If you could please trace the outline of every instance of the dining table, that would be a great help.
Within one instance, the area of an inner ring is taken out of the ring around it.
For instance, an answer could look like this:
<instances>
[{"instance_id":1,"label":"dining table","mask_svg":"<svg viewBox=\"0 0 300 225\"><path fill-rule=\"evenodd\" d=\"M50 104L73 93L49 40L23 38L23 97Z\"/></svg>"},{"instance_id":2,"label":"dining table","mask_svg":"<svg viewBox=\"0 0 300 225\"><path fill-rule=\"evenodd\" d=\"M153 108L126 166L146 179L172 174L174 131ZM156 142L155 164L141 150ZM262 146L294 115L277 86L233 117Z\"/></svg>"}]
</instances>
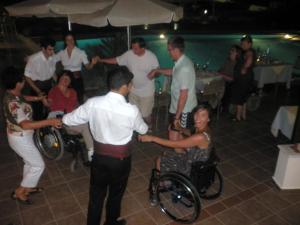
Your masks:
<instances>
[{"instance_id":1,"label":"dining table","mask_svg":"<svg viewBox=\"0 0 300 225\"><path fill-rule=\"evenodd\" d=\"M272 123L271 128L271 132L276 138L278 135L279 131L290 140L292 139L294 129L297 116L297 115L299 108L298 106L281 106L278 110Z\"/></svg>"},{"instance_id":2,"label":"dining table","mask_svg":"<svg viewBox=\"0 0 300 225\"><path fill-rule=\"evenodd\" d=\"M207 85L209 85L212 81L223 80L223 78L222 74L218 73L219 72L209 71L197 70L196 73L196 79L195 83L196 87L196 92L198 93L202 93Z\"/></svg>"},{"instance_id":3,"label":"dining table","mask_svg":"<svg viewBox=\"0 0 300 225\"><path fill-rule=\"evenodd\" d=\"M256 82L257 80L257 88L261 89L263 88L265 84L284 83L286 83L286 88L290 90L290 86L292 75L293 65L291 64L282 63L278 62L279 63L257 63L257 64L254 68L254 78Z\"/></svg>"}]
</instances>

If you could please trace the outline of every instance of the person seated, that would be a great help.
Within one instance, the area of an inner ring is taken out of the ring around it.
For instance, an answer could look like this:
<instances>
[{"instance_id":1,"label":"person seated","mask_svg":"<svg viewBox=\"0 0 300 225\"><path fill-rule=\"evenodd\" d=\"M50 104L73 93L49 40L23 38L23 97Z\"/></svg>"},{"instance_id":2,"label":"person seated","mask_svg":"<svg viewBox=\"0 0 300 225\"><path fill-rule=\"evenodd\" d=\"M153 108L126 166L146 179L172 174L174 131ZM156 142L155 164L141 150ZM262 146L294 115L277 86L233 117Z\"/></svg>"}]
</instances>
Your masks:
<instances>
[{"instance_id":1,"label":"person seated","mask_svg":"<svg viewBox=\"0 0 300 225\"><path fill-rule=\"evenodd\" d=\"M205 162L209 157L212 150L211 132L208 124L210 120L209 117L209 109L207 104L201 104L194 108L193 112L194 122L194 128L192 133L190 130L179 127L175 128L186 137L180 140L176 140L176 141L165 139L150 135L145 135L139 136L139 141L144 142L153 142L159 144L163 146L172 148L177 149L184 149L180 152L172 152L169 154L165 154L157 159L156 164L156 169L162 173L173 171L179 172L185 175L190 176L191 169L192 163L197 161L201 161Z\"/></svg>"},{"instance_id":2,"label":"person seated","mask_svg":"<svg viewBox=\"0 0 300 225\"><path fill-rule=\"evenodd\" d=\"M75 90L69 86L72 82L73 76L72 72L66 70L57 76L57 85L52 88L49 92L48 97L48 107L50 108L50 112L47 118L54 118L58 116L61 116L66 113L72 112L78 105L77 95ZM84 125L72 126L65 128L69 134L76 134L80 133L84 140L86 147L88 151L88 157L90 162L94 151L93 148L93 140L89 128L88 124L82 124Z\"/></svg>"}]
</instances>

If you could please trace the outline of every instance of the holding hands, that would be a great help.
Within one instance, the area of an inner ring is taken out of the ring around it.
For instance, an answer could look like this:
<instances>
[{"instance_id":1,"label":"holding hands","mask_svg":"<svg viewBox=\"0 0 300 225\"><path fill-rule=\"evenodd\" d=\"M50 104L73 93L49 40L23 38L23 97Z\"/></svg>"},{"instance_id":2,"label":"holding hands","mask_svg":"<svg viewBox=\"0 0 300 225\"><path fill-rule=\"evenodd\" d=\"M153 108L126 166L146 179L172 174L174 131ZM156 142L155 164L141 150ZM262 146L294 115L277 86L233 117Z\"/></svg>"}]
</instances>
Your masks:
<instances>
[{"instance_id":1,"label":"holding hands","mask_svg":"<svg viewBox=\"0 0 300 225\"><path fill-rule=\"evenodd\" d=\"M158 71L156 70L158 69L154 69L150 71L147 76L148 78L148 79L152 80L156 75Z\"/></svg>"},{"instance_id":2,"label":"holding hands","mask_svg":"<svg viewBox=\"0 0 300 225\"><path fill-rule=\"evenodd\" d=\"M151 135L139 135L138 138L139 141L142 142L153 142L153 141L155 137Z\"/></svg>"},{"instance_id":3,"label":"holding hands","mask_svg":"<svg viewBox=\"0 0 300 225\"><path fill-rule=\"evenodd\" d=\"M56 128L61 128L62 126L62 120L57 118L50 118L52 119L47 119L47 120L49 124L47 125L52 126Z\"/></svg>"}]
</instances>

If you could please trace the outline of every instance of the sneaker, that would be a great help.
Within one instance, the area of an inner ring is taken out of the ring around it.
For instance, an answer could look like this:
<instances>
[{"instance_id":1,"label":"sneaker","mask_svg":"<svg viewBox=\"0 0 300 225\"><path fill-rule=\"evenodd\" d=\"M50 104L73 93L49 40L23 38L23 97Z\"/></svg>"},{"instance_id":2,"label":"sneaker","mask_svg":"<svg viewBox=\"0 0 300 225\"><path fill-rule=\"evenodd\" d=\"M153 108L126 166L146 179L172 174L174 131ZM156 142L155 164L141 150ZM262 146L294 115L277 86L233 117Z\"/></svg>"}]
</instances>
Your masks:
<instances>
[{"instance_id":1,"label":"sneaker","mask_svg":"<svg viewBox=\"0 0 300 225\"><path fill-rule=\"evenodd\" d=\"M127 223L128 222L124 219L119 219L121 220L117 220L113 223L109 223L105 222L104 225L126 225Z\"/></svg>"},{"instance_id":2,"label":"sneaker","mask_svg":"<svg viewBox=\"0 0 300 225\"><path fill-rule=\"evenodd\" d=\"M153 208L154 207L158 205L158 200L156 195L152 193L150 193L149 202L150 200L150 204Z\"/></svg>"},{"instance_id":3,"label":"sneaker","mask_svg":"<svg viewBox=\"0 0 300 225\"><path fill-rule=\"evenodd\" d=\"M88 150L88 161L91 162L92 161L92 157L94 153L94 150Z\"/></svg>"}]
</instances>

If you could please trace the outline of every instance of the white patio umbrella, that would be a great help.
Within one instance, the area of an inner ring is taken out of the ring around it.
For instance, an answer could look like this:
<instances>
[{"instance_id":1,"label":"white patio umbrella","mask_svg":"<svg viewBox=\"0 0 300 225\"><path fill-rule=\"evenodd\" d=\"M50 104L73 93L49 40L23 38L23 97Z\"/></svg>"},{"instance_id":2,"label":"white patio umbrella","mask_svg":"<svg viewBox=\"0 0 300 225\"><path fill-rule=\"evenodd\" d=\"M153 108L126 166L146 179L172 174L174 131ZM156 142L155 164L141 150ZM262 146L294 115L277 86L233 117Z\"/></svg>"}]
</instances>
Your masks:
<instances>
[{"instance_id":1,"label":"white patio umbrella","mask_svg":"<svg viewBox=\"0 0 300 225\"><path fill-rule=\"evenodd\" d=\"M153 0L116 0L113 4L102 10L99 10L93 13L89 14L77 14L70 15L70 19L72 23L75 23L92 26L99 27L107 26L109 24L113 26L120 27L125 26L127 27L128 43L128 48L130 44L130 31L129 27L136 25L143 25L163 23L169 23L173 21L179 21L183 16L183 8L172 5L161 1Z\"/></svg>"},{"instance_id":2,"label":"white patio umbrella","mask_svg":"<svg viewBox=\"0 0 300 225\"><path fill-rule=\"evenodd\" d=\"M70 15L75 14L88 14L93 13L98 10L104 9L110 5L115 1L111 0L84 0L86 1L80 0L28 0L23 2L18 3L5 7L5 8L9 13L10 16L21 17L29 17L34 16L43 18L44 17L68 17L68 21ZM69 25L70 28L70 22Z\"/></svg>"}]
</instances>

